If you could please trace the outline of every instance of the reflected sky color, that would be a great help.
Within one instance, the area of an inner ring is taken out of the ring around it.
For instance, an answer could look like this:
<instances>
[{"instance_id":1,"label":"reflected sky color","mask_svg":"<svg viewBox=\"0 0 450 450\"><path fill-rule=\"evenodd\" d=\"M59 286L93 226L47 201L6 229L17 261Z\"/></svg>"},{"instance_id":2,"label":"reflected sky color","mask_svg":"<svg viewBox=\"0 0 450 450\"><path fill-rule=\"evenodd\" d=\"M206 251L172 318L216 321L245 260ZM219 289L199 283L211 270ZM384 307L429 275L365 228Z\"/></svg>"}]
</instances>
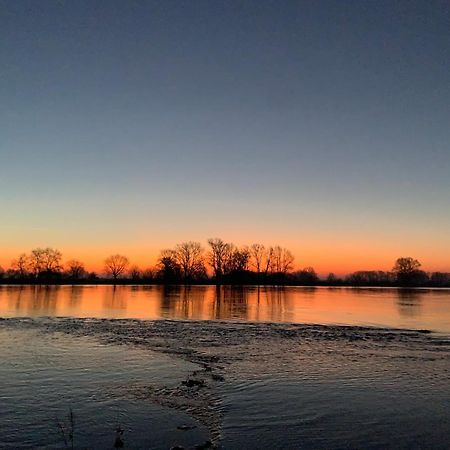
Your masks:
<instances>
[{"instance_id":1,"label":"reflected sky color","mask_svg":"<svg viewBox=\"0 0 450 450\"><path fill-rule=\"evenodd\" d=\"M283 288L259 287L171 286L55 286L5 286L0 288L0 317L22 317L61 316L107 318L163 319L188 320L225 320L259 322L277 322L371 326L430 330L450 334L450 319L448 313L450 306L450 290L424 290L333 288L303 288L287 287Z\"/></svg>"},{"instance_id":2,"label":"reflected sky color","mask_svg":"<svg viewBox=\"0 0 450 450\"><path fill-rule=\"evenodd\" d=\"M296 253L298 267L312 265L321 273L377 268L390 269L396 256L411 255L421 260L428 270L450 270L450 212L448 205L450 186L450 128L449 5L441 1L286 1L281 5L274 1L187 2L169 1L0 1L0 151L1 265L8 265L17 254L37 246L58 246L67 258L81 258L93 269L99 270L106 255L120 251L142 266L154 263L158 250L184 240L205 240L216 235L239 244L257 242L287 246Z\"/></svg>"}]
</instances>

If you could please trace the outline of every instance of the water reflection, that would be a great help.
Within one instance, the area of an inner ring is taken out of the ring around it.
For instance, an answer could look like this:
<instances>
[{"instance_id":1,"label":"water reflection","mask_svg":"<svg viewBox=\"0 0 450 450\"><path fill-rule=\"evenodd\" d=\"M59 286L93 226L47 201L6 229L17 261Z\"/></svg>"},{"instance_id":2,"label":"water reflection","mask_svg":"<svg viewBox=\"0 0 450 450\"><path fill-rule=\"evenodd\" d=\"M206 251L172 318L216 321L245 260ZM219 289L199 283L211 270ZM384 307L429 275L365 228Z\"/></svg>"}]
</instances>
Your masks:
<instances>
[{"instance_id":1,"label":"water reflection","mask_svg":"<svg viewBox=\"0 0 450 450\"><path fill-rule=\"evenodd\" d=\"M128 294L133 294L132 288L129 293L125 292L123 288L114 286L109 289L104 290L104 297L103 301L104 309L112 311L115 310L120 310L127 311L127 300Z\"/></svg>"},{"instance_id":2,"label":"water reflection","mask_svg":"<svg viewBox=\"0 0 450 450\"><path fill-rule=\"evenodd\" d=\"M0 316L66 316L89 317L156 319L160 318L184 320L225 320L367 325L415 328L425 328L446 332L450 330L450 290L384 289L320 288L237 286L77 286L1 286L0 291Z\"/></svg>"},{"instance_id":3,"label":"water reflection","mask_svg":"<svg viewBox=\"0 0 450 450\"><path fill-rule=\"evenodd\" d=\"M422 291L411 289L399 289L397 293L398 294L398 298L397 302L399 313L404 316L411 317L415 317L421 315L421 305L422 299L424 295Z\"/></svg>"},{"instance_id":4,"label":"water reflection","mask_svg":"<svg viewBox=\"0 0 450 450\"><path fill-rule=\"evenodd\" d=\"M80 302L82 298L83 292L83 287L81 286L77 286L73 285L75 286L71 286L70 299L70 305L75 308Z\"/></svg>"}]
</instances>

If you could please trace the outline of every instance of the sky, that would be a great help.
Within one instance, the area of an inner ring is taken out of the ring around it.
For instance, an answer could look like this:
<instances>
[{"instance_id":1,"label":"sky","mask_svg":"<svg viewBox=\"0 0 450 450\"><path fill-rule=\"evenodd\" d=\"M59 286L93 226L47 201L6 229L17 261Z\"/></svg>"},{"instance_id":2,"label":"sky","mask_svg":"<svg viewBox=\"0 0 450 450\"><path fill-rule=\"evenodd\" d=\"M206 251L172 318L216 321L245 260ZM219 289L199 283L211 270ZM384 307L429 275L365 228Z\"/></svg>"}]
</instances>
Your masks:
<instances>
[{"instance_id":1,"label":"sky","mask_svg":"<svg viewBox=\"0 0 450 450\"><path fill-rule=\"evenodd\" d=\"M319 273L344 273L359 269L390 269L398 256L418 257L426 270L450 271L450 8L448 1L319 0L303 1L230 0L226 1L95 1L12 1L0 0L0 264L6 267L19 253L44 245L59 248L67 259L76 257L97 271L108 254L120 252L142 267L154 264L160 249L188 240L203 241L216 236L239 245L256 242L286 246L296 255L296 267L314 266Z\"/></svg>"}]
</instances>

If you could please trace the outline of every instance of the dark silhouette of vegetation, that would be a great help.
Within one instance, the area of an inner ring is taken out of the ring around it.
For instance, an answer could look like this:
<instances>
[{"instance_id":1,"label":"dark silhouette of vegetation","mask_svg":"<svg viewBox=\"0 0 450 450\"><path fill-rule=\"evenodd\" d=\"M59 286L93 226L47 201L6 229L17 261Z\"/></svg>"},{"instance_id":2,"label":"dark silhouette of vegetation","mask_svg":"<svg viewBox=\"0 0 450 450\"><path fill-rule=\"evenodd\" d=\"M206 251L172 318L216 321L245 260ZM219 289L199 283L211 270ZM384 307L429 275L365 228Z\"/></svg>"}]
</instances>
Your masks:
<instances>
[{"instance_id":1,"label":"dark silhouette of vegetation","mask_svg":"<svg viewBox=\"0 0 450 450\"><path fill-rule=\"evenodd\" d=\"M357 271L347 276L345 279L346 284L357 286L382 286L391 285L395 284L396 275L390 272L378 271Z\"/></svg>"},{"instance_id":2,"label":"dark silhouette of vegetation","mask_svg":"<svg viewBox=\"0 0 450 450\"><path fill-rule=\"evenodd\" d=\"M397 259L395 264L393 268L393 272L396 276L397 283L402 286L411 286L420 284L424 283L427 279L427 275L424 271L420 270L421 264L418 260L410 257L403 257Z\"/></svg>"},{"instance_id":3,"label":"dark silhouette of vegetation","mask_svg":"<svg viewBox=\"0 0 450 450\"><path fill-rule=\"evenodd\" d=\"M298 271L293 274L296 279L297 281L298 279L299 284L313 286L318 284L319 280L319 278L315 271L312 267L308 267L304 269L299 271Z\"/></svg>"},{"instance_id":4,"label":"dark silhouette of vegetation","mask_svg":"<svg viewBox=\"0 0 450 450\"><path fill-rule=\"evenodd\" d=\"M77 260L71 260L66 263L66 273L68 278L72 280L78 280L82 279L85 275L86 273L85 268L83 263Z\"/></svg>"},{"instance_id":5,"label":"dark silhouette of vegetation","mask_svg":"<svg viewBox=\"0 0 450 450\"><path fill-rule=\"evenodd\" d=\"M105 261L105 272L113 277L115 281L122 275L124 274L129 264L128 258L122 255L116 254L108 257Z\"/></svg>"},{"instance_id":6,"label":"dark silhouette of vegetation","mask_svg":"<svg viewBox=\"0 0 450 450\"><path fill-rule=\"evenodd\" d=\"M340 278L332 273L321 279L312 266L294 271L294 257L288 249L278 246L265 246L258 243L240 247L218 238L208 239L208 249L204 248L199 242L187 241L161 251L156 266L142 269L135 264L131 265L127 257L119 254L111 255L105 260L104 273L88 272L82 262L72 258L63 264L61 251L49 247L33 249L29 254L22 253L14 260L6 271L0 267L0 283L23 284L81 284L85 283L98 284L131 284L230 284L328 286L450 287L450 273L440 272L428 273L422 270L420 262L412 257L401 257L396 260L392 271L357 271Z\"/></svg>"}]
</instances>

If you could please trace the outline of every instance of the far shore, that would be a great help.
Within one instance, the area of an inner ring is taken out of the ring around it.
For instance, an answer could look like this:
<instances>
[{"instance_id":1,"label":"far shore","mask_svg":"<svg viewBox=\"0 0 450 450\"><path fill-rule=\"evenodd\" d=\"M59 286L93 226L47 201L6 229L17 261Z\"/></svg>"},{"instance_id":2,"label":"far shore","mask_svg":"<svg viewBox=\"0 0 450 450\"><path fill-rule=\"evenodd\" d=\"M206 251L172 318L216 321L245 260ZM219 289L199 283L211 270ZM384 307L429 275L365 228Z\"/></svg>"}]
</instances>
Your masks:
<instances>
[{"instance_id":1,"label":"far shore","mask_svg":"<svg viewBox=\"0 0 450 450\"><path fill-rule=\"evenodd\" d=\"M450 289L450 285L446 286L429 284L413 285L385 284L350 284L343 282L336 284L330 284L325 281L313 284L302 284L285 282L281 283L215 283L211 281L200 282L198 281L190 283L186 282L179 282L167 283L156 280L152 281L121 279L115 281L110 279L99 279L95 280L63 280L59 281L29 280L24 281L18 280L0 280L0 286L97 286L164 286L168 287L175 286L179 287L200 286L233 287L231 288L248 287L276 288L289 287L312 288L349 288L400 289Z\"/></svg>"}]
</instances>

